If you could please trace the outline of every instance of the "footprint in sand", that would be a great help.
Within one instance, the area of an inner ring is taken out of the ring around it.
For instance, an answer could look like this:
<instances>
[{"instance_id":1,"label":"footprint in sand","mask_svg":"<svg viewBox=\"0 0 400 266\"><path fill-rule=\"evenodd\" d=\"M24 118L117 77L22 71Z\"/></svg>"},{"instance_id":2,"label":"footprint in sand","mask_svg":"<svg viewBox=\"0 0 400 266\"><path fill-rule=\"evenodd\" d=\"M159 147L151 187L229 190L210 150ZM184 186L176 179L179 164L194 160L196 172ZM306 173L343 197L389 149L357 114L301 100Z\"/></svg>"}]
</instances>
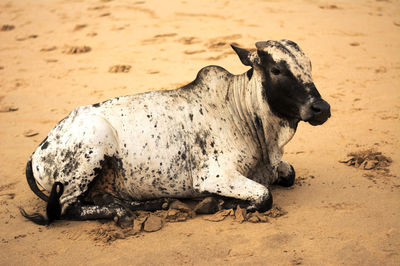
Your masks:
<instances>
[{"instance_id":1,"label":"footprint in sand","mask_svg":"<svg viewBox=\"0 0 400 266\"><path fill-rule=\"evenodd\" d=\"M39 135L39 133L34 131L35 130L28 129L30 130L27 130L23 132L23 136L28 137L33 137Z\"/></svg>"},{"instance_id":2,"label":"footprint in sand","mask_svg":"<svg viewBox=\"0 0 400 266\"><path fill-rule=\"evenodd\" d=\"M31 34L33 35L29 35L24 37L17 37L16 40L19 41L24 41L30 39L35 39L39 36L35 34Z\"/></svg>"},{"instance_id":3,"label":"footprint in sand","mask_svg":"<svg viewBox=\"0 0 400 266\"><path fill-rule=\"evenodd\" d=\"M341 8L334 4L331 4L327 5L320 5L319 7L320 9L335 10L341 9Z\"/></svg>"},{"instance_id":4,"label":"footprint in sand","mask_svg":"<svg viewBox=\"0 0 400 266\"><path fill-rule=\"evenodd\" d=\"M10 199L11 199L11 200L15 198L15 193L3 193L5 194L0 194L0 197L2 197L2 199L7 199L5 200Z\"/></svg>"},{"instance_id":5,"label":"footprint in sand","mask_svg":"<svg viewBox=\"0 0 400 266\"><path fill-rule=\"evenodd\" d=\"M78 24L74 27L73 31L78 31L88 26L86 25L88 24Z\"/></svg>"},{"instance_id":6,"label":"footprint in sand","mask_svg":"<svg viewBox=\"0 0 400 266\"><path fill-rule=\"evenodd\" d=\"M91 47L87 46L67 46L63 51L63 53L68 54L76 54L87 53L91 51Z\"/></svg>"},{"instance_id":7,"label":"footprint in sand","mask_svg":"<svg viewBox=\"0 0 400 266\"><path fill-rule=\"evenodd\" d=\"M233 34L233 35L217 37L217 38L210 39L208 43L206 45L208 49L216 51L224 50L228 44L230 44L234 42L234 40L241 39L243 35L239 34Z\"/></svg>"},{"instance_id":8,"label":"footprint in sand","mask_svg":"<svg viewBox=\"0 0 400 266\"><path fill-rule=\"evenodd\" d=\"M208 56L207 60L219 60L225 58L230 55L235 53L232 49L228 49L231 44L236 46L240 46L235 40L242 38L242 34L232 34L234 35L223 36L215 38L209 40L205 45L209 51L213 52L217 52L224 51L218 55L209 57Z\"/></svg>"},{"instance_id":9,"label":"footprint in sand","mask_svg":"<svg viewBox=\"0 0 400 266\"><path fill-rule=\"evenodd\" d=\"M14 189L16 185L18 182L13 182L11 183L10 183L3 185L0 186L0 192L4 191L5 190L9 190Z\"/></svg>"},{"instance_id":10,"label":"footprint in sand","mask_svg":"<svg viewBox=\"0 0 400 266\"><path fill-rule=\"evenodd\" d=\"M108 72L113 73L128 73L130 71L131 67L130 65L114 65L109 68Z\"/></svg>"},{"instance_id":11,"label":"footprint in sand","mask_svg":"<svg viewBox=\"0 0 400 266\"><path fill-rule=\"evenodd\" d=\"M10 105L6 103L3 103L3 98L4 100L5 96L0 96L0 113L13 112L18 111L19 109L19 108L13 105Z\"/></svg>"},{"instance_id":12,"label":"footprint in sand","mask_svg":"<svg viewBox=\"0 0 400 266\"><path fill-rule=\"evenodd\" d=\"M160 34L156 35L151 38L143 40L142 43L142 44L146 45L147 44L156 44L165 42L167 39L168 38L177 36L177 33L166 33L164 34Z\"/></svg>"},{"instance_id":13,"label":"footprint in sand","mask_svg":"<svg viewBox=\"0 0 400 266\"><path fill-rule=\"evenodd\" d=\"M108 6L103 5L99 6L89 7L88 10L102 10L108 8Z\"/></svg>"},{"instance_id":14,"label":"footprint in sand","mask_svg":"<svg viewBox=\"0 0 400 266\"><path fill-rule=\"evenodd\" d=\"M86 36L90 37L94 37L98 35L96 32L90 32L89 34L88 32Z\"/></svg>"},{"instance_id":15,"label":"footprint in sand","mask_svg":"<svg viewBox=\"0 0 400 266\"><path fill-rule=\"evenodd\" d=\"M217 19L225 19L225 17L221 15L217 14L205 13L193 13L179 12L175 12L176 17L177 16L190 17L195 17L202 18L202 17L206 18Z\"/></svg>"},{"instance_id":16,"label":"footprint in sand","mask_svg":"<svg viewBox=\"0 0 400 266\"><path fill-rule=\"evenodd\" d=\"M4 106L5 105L1 106L0 107L0 113L10 112L14 112L19 110L19 108L14 106L6 106L8 105Z\"/></svg>"},{"instance_id":17,"label":"footprint in sand","mask_svg":"<svg viewBox=\"0 0 400 266\"><path fill-rule=\"evenodd\" d=\"M42 52L48 52L56 50L58 48L55 46L51 46L49 47L45 47L40 50Z\"/></svg>"},{"instance_id":18,"label":"footprint in sand","mask_svg":"<svg viewBox=\"0 0 400 266\"><path fill-rule=\"evenodd\" d=\"M10 31L16 28L15 27L14 25L7 24L3 24L0 30L1 31Z\"/></svg>"},{"instance_id":19,"label":"footprint in sand","mask_svg":"<svg viewBox=\"0 0 400 266\"><path fill-rule=\"evenodd\" d=\"M198 43L201 43L201 40L195 37L183 37L177 40L177 41L185 45L190 45Z\"/></svg>"},{"instance_id":20,"label":"footprint in sand","mask_svg":"<svg viewBox=\"0 0 400 266\"><path fill-rule=\"evenodd\" d=\"M201 50L188 50L184 51L184 53L190 55L194 54L203 53L207 51L203 49Z\"/></svg>"}]
</instances>

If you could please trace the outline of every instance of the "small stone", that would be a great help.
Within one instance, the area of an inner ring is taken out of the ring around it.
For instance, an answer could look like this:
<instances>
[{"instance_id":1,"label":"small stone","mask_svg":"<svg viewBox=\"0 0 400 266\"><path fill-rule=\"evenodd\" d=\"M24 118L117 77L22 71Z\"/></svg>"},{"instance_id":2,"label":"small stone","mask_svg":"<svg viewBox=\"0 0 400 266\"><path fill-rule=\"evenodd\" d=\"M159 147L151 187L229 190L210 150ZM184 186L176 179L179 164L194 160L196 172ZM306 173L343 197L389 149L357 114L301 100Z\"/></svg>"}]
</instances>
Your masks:
<instances>
[{"instance_id":1,"label":"small stone","mask_svg":"<svg viewBox=\"0 0 400 266\"><path fill-rule=\"evenodd\" d=\"M241 206L238 205L236 210L235 213L235 220L240 223L244 223L242 222L246 221L246 210L239 207Z\"/></svg>"},{"instance_id":2,"label":"small stone","mask_svg":"<svg viewBox=\"0 0 400 266\"><path fill-rule=\"evenodd\" d=\"M275 206L271 208L271 209L264 213L264 215L268 216L269 217L275 218L285 215L287 212L280 208L281 207Z\"/></svg>"},{"instance_id":3,"label":"small stone","mask_svg":"<svg viewBox=\"0 0 400 266\"><path fill-rule=\"evenodd\" d=\"M213 197L207 197L205 198L195 206L194 211L198 214L212 214L216 213L219 209L219 202Z\"/></svg>"},{"instance_id":4,"label":"small stone","mask_svg":"<svg viewBox=\"0 0 400 266\"><path fill-rule=\"evenodd\" d=\"M163 225L163 220L159 217L151 213L144 223L144 225L143 230L147 232L153 232L157 231L161 229Z\"/></svg>"},{"instance_id":5,"label":"small stone","mask_svg":"<svg viewBox=\"0 0 400 266\"><path fill-rule=\"evenodd\" d=\"M175 209L171 209L167 211L167 217L176 216L178 212L179 211Z\"/></svg>"},{"instance_id":6,"label":"small stone","mask_svg":"<svg viewBox=\"0 0 400 266\"><path fill-rule=\"evenodd\" d=\"M133 226L133 221L132 217L128 216L125 215L125 216L120 217L116 223L117 225L123 229L130 228Z\"/></svg>"},{"instance_id":7,"label":"small stone","mask_svg":"<svg viewBox=\"0 0 400 266\"><path fill-rule=\"evenodd\" d=\"M248 221L254 223L258 223L260 221L258 217L254 215L251 215L248 219Z\"/></svg>"},{"instance_id":8,"label":"small stone","mask_svg":"<svg viewBox=\"0 0 400 266\"><path fill-rule=\"evenodd\" d=\"M225 209L227 210L222 210L222 212L226 213L227 216L234 216L235 215L235 211L232 209Z\"/></svg>"},{"instance_id":9,"label":"small stone","mask_svg":"<svg viewBox=\"0 0 400 266\"><path fill-rule=\"evenodd\" d=\"M177 217L176 220L177 221L179 222L186 221L188 217L187 214L188 213L182 213L182 215Z\"/></svg>"},{"instance_id":10,"label":"small stone","mask_svg":"<svg viewBox=\"0 0 400 266\"><path fill-rule=\"evenodd\" d=\"M263 222L262 223L268 222L268 219L266 215L264 214L262 214L257 211L252 215L255 216L258 218L259 222Z\"/></svg>"},{"instance_id":11,"label":"small stone","mask_svg":"<svg viewBox=\"0 0 400 266\"><path fill-rule=\"evenodd\" d=\"M169 206L169 209L174 209L189 213L192 211L190 207L186 204L185 204L178 200L173 201Z\"/></svg>"},{"instance_id":12,"label":"small stone","mask_svg":"<svg viewBox=\"0 0 400 266\"><path fill-rule=\"evenodd\" d=\"M354 157L352 156L348 156L342 160L339 160L340 163L347 163L354 160Z\"/></svg>"},{"instance_id":13,"label":"small stone","mask_svg":"<svg viewBox=\"0 0 400 266\"><path fill-rule=\"evenodd\" d=\"M231 209L224 209L226 210L222 210L210 216L205 216L204 219L208 221L217 222L224 220L225 218L233 213L233 210Z\"/></svg>"},{"instance_id":14,"label":"small stone","mask_svg":"<svg viewBox=\"0 0 400 266\"><path fill-rule=\"evenodd\" d=\"M162 205L162 209L164 210L168 209L168 202L164 202Z\"/></svg>"},{"instance_id":15,"label":"small stone","mask_svg":"<svg viewBox=\"0 0 400 266\"><path fill-rule=\"evenodd\" d=\"M368 160L366 161L365 161L363 165L363 169L368 170L370 170L376 168L376 167L378 163L378 161L372 160Z\"/></svg>"},{"instance_id":16,"label":"small stone","mask_svg":"<svg viewBox=\"0 0 400 266\"><path fill-rule=\"evenodd\" d=\"M178 222L185 221L193 214L189 213L175 209L171 209L169 210L168 210L165 218L167 222Z\"/></svg>"},{"instance_id":17,"label":"small stone","mask_svg":"<svg viewBox=\"0 0 400 266\"><path fill-rule=\"evenodd\" d=\"M147 217L148 216L143 216L136 218L133 222L133 230L135 233L140 232L142 231L143 227L143 223L146 221Z\"/></svg>"}]
</instances>

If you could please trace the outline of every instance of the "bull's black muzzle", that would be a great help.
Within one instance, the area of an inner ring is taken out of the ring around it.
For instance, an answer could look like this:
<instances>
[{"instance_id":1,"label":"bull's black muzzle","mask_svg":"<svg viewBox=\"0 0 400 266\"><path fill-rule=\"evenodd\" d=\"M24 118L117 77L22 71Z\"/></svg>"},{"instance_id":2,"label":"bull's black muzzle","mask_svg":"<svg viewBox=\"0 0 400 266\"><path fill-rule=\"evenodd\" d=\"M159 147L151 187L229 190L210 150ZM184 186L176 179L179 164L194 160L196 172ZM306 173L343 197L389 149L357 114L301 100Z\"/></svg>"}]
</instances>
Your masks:
<instances>
[{"instance_id":1,"label":"bull's black muzzle","mask_svg":"<svg viewBox=\"0 0 400 266\"><path fill-rule=\"evenodd\" d=\"M312 125L320 125L327 121L327 120L331 115L330 109L330 105L325 101L321 99L311 104L311 118L306 122L308 122Z\"/></svg>"}]
</instances>

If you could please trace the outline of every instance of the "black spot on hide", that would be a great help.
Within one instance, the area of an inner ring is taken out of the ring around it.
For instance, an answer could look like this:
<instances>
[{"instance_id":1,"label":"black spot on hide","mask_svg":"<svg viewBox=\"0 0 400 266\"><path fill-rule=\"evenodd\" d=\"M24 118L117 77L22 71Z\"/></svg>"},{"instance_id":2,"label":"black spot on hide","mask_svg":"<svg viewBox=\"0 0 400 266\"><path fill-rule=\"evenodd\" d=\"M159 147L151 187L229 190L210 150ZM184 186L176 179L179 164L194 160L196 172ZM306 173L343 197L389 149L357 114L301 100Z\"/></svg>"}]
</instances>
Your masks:
<instances>
[{"instance_id":1,"label":"black spot on hide","mask_svg":"<svg viewBox=\"0 0 400 266\"><path fill-rule=\"evenodd\" d=\"M41 150L43 150L47 148L49 144L50 143L46 140L47 141L44 141L41 147Z\"/></svg>"},{"instance_id":2,"label":"black spot on hide","mask_svg":"<svg viewBox=\"0 0 400 266\"><path fill-rule=\"evenodd\" d=\"M300 51L300 49L298 45L294 42L289 40L287 40L285 41L287 45L292 47L293 48L298 51Z\"/></svg>"},{"instance_id":3,"label":"black spot on hide","mask_svg":"<svg viewBox=\"0 0 400 266\"><path fill-rule=\"evenodd\" d=\"M208 135L204 133L202 137L201 134L197 134L196 136L195 143L199 145L202 151L203 156L204 155L206 154L206 150L207 144L206 139Z\"/></svg>"},{"instance_id":4,"label":"black spot on hide","mask_svg":"<svg viewBox=\"0 0 400 266\"><path fill-rule=\"evenodd\" d=\"M253 68L252 68L246 72L246 74L249 80L250 80L253 74Z\"/></svg>"}]
</instances>

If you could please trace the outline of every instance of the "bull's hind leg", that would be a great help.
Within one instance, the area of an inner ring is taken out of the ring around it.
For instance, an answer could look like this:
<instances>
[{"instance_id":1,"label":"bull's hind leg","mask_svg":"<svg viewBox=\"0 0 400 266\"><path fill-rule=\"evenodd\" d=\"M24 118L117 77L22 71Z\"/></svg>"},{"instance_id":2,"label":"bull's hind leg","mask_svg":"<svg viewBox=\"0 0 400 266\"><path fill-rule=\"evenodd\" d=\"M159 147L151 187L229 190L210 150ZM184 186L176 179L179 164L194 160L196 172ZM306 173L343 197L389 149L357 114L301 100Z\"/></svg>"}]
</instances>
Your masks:
<instances>
[{"instance_id":1,"label":"bull's hind leg","mask_svg":"<svg viewBox=\"0 0 400 266\"><path fill-rule=\"evenodd\" d=\"M115 131L109 123L102 117L93 115L76 117L66 130L62 129L56 132L52 131L44 144L36 150L32 157L32 165L34 177L45 188L59 181L63 186L64 190L59 200L59 204L61 207L61 215L65 213L67 207L79 201L87 191L89 186L101 169L104 161L108 158L114 158L118 157L118 142Z\"/></svg>"},{"instance_id":2,"label":"bull's hind leg","mask_svg":"<svg viewBox=\"0 0 400 266\"><path fill-rule=\"evenodd\" d=\"M61 156L61 161L66 162L61 166L58 181L63 183L65 188L64 194L60 197L63 213L66 207L75 202L87 192L91 184L101 171L106 162L112 160L114 165L118 154L118 144L117 135L114 129L104 118L97 116L86 117L82 123L78 124L81 132L74 135L68 150L64 154L70 153L70 156L67 155Z\"/></svg>"},{"instance_id":3,"label":"bull's hind leg","mask_svg":"<svg viewBox=\"0 0 400 266\"><path fill-rule=\"evenodd\" d=\"M138 201L125 201L117 198L109 194L97 194L93 199L93 205L83 205L80 203L75 203L69 206L62 218L70 220L86 220L109 219L113 219L120 226L124 228L132 226L134 214L134 211L140 210L147 211L154 211L162 209L164 204L169 202L168 199L157 199L140 202Z\"/></svg>"},{"instance_id":4,"label":"bull's hind leg","mask_svg":"<svg viewBox=\"0 0 400 266\"><path fill-rule=\"evenodd\" d=\"M79 203L75 203L69 206L66 210L63 218L70 220L87 220L108 219L113 219L116 217L120 218L128 215L128 212L124 206L120 206L119 204L113 202L108 204L102 205L82 205Z\"/></svg>"}]
</instances>

